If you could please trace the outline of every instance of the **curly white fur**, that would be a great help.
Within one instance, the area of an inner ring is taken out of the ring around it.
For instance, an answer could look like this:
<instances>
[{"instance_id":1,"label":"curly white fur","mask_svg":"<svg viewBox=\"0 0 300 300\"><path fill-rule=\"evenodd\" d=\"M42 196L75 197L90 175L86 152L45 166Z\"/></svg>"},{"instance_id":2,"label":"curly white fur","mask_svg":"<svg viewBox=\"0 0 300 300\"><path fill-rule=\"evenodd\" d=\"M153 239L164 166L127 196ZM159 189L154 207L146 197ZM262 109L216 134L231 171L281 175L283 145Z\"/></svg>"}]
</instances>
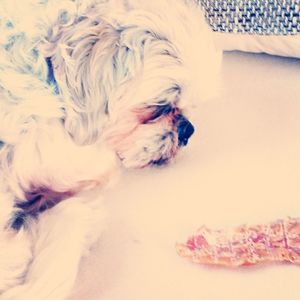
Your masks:
<instances>
[{"instance_id":1,"label":"curly white fur","mask_svg":"<svg viewBox=\"0 0 300 300\"><path fill-rule=\"evenodd\" d=\"M66 299L73 285L81 256L97 238L103 229L104 217L100 196L101 189L113 181L122 165L129 168L163 163L172 159L178 151L180 143L179 122L187 120L184 114L188 106L210 97L217 89L217 78L221 57L214 49L208 29L198 7L189 1L153 0L149 1L135 0L63 0L27 0L18 5L18 0L2 0L0 6L1 31L0 44L0 139L3 144L0 150L0 300Z\"/></svg>"}]
</instances>

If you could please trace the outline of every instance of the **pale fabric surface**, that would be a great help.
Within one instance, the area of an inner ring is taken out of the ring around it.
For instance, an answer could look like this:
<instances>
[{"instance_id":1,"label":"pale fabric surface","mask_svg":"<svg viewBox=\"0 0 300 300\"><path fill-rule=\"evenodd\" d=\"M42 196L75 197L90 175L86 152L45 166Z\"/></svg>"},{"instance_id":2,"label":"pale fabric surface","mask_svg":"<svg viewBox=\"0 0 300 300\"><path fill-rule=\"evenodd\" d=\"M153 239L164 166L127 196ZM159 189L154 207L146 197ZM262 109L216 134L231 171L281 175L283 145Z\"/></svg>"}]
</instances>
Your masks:
<instances>
[{"instance_id":1,"label":"pale fabric surface","mask_svg":"<svg viewBox=\"0 0 300 300\"><path fill-rule=\"evenodd\" d=\"M300 74L300 61L254 54L230 53L225 55L223 71L224 87L220 98L200 105L194 121L197 131L186 150L174 165L160 170L145 170L130 172L113 190L106 193L106 203L110 216L109 222L101 240L94 248L88 258L84 259L72 300L161 300L207 300L300 299L299 285L300 267L287 265L247 268L232 270L205 267L194 265L177 256L173 247L176 241L184 241L201 223L215 228L231 226L246 222L265 222L288 215L300 217L300 96L299 92Z\"/></svg>"},{"instance_id":2,"label":"pale fabric surface","mask_svg":"<svg viewBox=\"0 0 300 300\"><path fill-rule=\"evenodd\" d=\"M248 52L261 53L268 53L268 54L300 58L300 34L296 35L289 35L285 36L275 35L268 35L246 34L241 34L223 33L215 32L214 36L217 47L223 50L228 51L236 50Z\"/></svg>"}]
</instances>

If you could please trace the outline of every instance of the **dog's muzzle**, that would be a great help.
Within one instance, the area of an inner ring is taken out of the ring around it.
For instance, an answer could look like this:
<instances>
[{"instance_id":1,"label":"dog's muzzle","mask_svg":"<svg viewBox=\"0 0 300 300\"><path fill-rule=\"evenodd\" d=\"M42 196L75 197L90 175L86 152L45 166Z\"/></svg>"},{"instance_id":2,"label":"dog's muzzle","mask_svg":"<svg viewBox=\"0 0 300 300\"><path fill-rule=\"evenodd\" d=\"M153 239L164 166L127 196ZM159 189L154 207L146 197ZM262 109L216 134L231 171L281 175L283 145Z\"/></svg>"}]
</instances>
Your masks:
<instances>
[{"instance_id":1,"label":"dog's muzzle","mask_svg":"<svg viewBox=\"0 0 300 300\"><path fill-rule=\"evenodd\" d=\"M182 115L181 114L177 120L176 126L177 124L178 140L178 146L186 146L190 137L191 137L195 130L193 125Z\"/></svg>"}]
</instances>

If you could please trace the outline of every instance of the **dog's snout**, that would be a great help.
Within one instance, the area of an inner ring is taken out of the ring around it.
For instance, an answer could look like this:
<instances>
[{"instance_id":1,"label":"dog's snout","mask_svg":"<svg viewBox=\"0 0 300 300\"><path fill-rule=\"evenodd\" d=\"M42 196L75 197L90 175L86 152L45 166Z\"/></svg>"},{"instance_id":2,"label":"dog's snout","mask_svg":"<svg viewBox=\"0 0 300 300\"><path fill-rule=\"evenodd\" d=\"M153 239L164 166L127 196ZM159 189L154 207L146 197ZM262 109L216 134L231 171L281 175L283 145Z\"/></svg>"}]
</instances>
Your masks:
<instances>
[{"instance_id":1,"label":"dog's snout","mask_svg":"<svg viewBox=\"0 0 300 300\"><path fill-rule=\"evenodd\" d=\"M178 145L181 146L186 146L190 137L191 137L195 130L193 125L183 116L181 115L178 120L177 124L178 138Z\"/></svg>"}]
</instances>

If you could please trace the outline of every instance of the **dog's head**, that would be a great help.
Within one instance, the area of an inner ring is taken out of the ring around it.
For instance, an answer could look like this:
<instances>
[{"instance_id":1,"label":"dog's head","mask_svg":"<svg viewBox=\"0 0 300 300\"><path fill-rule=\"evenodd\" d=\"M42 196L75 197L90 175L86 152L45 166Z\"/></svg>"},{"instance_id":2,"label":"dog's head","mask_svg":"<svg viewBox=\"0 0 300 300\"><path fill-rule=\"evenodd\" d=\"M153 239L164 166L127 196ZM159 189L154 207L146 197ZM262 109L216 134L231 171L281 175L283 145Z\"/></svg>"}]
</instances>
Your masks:
<instances>
[{"instance_id":1,"label":"dog's head","mask_svg":"<svg viewBox=\"0 0 300 300\"><path fill-rule=\"evenodd\" d=\"M202 91L208 90L207 83L212 81L215 68L214 57L210 48L210 41L206 39L207 29L200 15L182 5L162 12L158 10L154 13L140 10L127 11L116 15L105 7L96 5L87 9L85 13L70 20L60 18L49 32L45 49L46 56L51 58L57 83L66 103L65 127L77 144L89 144L99 141L107 143L120 159L125 167L140 167L165 164L173 158L181 147L186 145L195 129L186 116L183 108L195 92L190 92L190 83ZM207 59L211 68L205 73L201 68ZM188 20L190 28L184 23Z\"/></svg>"},{"instance_id":2,"label":"dog's head","mask_svg":"<svg viewBox=\"0 0 300 300\"><path fill-rule=\"evenodd\" d=\"M125 167L129 167L160 166L168 163L177 153L180 148L187 145L189 139L194 132L194 128L190 121L185 117L183 113L178 107L177 101L171 102L162 102L146 104L134 107L131 111L127 111L124 115L120 114L117 122L109 130L110 122L108 124L107 133L107 139L109 143L115 150ZM172 90L178 102L180 98L180 91L177 87Z\"/></svg>"}]
</instances>

